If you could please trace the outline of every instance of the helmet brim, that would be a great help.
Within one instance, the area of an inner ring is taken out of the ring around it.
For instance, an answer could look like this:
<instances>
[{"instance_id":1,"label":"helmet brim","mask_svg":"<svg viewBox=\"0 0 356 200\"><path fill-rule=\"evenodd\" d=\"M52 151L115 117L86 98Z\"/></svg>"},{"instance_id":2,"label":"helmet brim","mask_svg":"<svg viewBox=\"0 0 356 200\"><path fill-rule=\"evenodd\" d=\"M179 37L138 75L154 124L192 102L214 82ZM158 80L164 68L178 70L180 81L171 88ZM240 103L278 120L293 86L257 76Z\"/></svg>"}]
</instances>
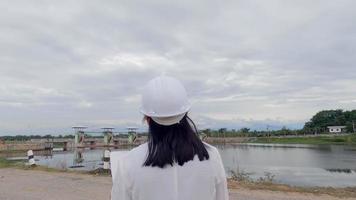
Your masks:
<instances>
[{"instance_id":1,"label":"helmet brim","mask_svg":"<svg viewBox=\"0 0 356 200\"><path fill-rule=\"evenodd\" d=\"M162 113L149 112L144 109L141 106L140 111L141 113L146 116L153 117L171 117L176 116L187 113L191 108L191 104L190 104L188 105L187 105L179 111L174 113L166 113L162 114Z\"/></svg>"}]
</instances>

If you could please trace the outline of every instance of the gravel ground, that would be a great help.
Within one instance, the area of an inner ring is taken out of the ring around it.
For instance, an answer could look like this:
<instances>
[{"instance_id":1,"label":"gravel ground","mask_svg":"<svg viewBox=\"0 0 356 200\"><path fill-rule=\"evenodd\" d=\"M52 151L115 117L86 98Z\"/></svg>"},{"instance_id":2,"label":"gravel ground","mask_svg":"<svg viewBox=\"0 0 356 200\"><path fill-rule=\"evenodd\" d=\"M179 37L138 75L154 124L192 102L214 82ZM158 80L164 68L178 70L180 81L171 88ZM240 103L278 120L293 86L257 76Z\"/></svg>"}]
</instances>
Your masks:
<instances>
[{"instance_id":1,"label":"gravel ground","mask_svg":"<svg viewBox=\"0 0 356 200\"><path fill-rule=\"evenodd\" d=\"M52 172L12 169L0 169L0 199L3 200L83 200L107 200L110 198L111 182L111 177L105 177L71 173ZM339 200L338 198L327 196L318 196L310 194L307 194L288 192L289 193L263 190L251 190L243 188L230 190L230 200ZM351 198L347 199L342 200L351 200Z\"/></svg>"}]
</instances>

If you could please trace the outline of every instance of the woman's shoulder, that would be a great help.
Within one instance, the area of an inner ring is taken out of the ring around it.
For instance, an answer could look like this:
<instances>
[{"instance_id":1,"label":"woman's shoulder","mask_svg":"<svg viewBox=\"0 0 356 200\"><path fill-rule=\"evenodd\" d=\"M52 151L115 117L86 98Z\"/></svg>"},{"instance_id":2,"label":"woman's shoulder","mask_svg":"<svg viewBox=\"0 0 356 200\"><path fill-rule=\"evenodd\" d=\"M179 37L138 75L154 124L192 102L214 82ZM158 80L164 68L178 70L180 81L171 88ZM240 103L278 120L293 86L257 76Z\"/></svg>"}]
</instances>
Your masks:
<instances>
[{"instance_id":1,"label":"woman's shoulder","mask_svg":"<svg viewBox=\"0 0 356 200\"><path fill-rule=\"evenodd\" d=\"M148 142L144 143L130 150L128 154L138 154L147 153L148 147L148 143L146 143Z\"/></svg>"},{"instance_id":2,"label":"woman's shoulder","mask_svg":"<svg viewBox=\"0 0 356 200\"><path fill-rule=\"evenodd\" d=\"M205 142L203 142L204 145L209 154L209 158L213 160L220 159L220 154L217 148L214 146Z\"/></svg>"},{"instance_id":3,"label":"woman's shoulder","mask_svg":"<svg viewBox=\"0 0 356 200\"><path fill-rule=\"evenodd\" d=\"M214 146L208 143L204 142L203 143L209 153L211 152L216 153L218 153L218 149Z\"/></svg>"},{"instance_id":4,"label":"woman's shoulder","mask_svg":"<svg viewBox=\"0 0 356 200\"><path fill-rule=\"evenodd\" d=\"M148 150L148 144L146 143L144 143L132 149L128 152L127 153L123 159L127 161L127 162L131 161L132 162L139 161L137 162L142 162L142 160L146 157Z\"/></svg>"},{"instance_id":5,"label":"woman's shoulder","mask_svg":"<svg viewBox=\"0 0 356 200\"><path fill-rule=\"evenodd\" d=\"M204 142L204 146L205 145L207 150L209 154L209 159L211 163L214 170L214 174L216 177L217 182L219 182L224 179L226 179L225 169L224 168L220 154L217 148L211 145Z\"/></svg>"}]
</instances>

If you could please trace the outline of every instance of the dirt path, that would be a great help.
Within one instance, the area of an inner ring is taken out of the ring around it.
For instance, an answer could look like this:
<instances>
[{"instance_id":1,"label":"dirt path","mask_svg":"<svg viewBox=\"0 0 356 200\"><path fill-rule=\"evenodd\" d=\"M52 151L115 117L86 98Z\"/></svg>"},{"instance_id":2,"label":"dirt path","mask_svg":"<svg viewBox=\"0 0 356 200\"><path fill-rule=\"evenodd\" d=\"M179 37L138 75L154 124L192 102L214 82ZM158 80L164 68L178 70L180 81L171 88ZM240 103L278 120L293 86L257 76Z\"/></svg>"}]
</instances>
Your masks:
<instances>
[{"instance_id":1,"label":"dirt path","mask_svg":"<svg viewBox=\"0 0 356 200\"><path fill-rule=\"evenodd\" d=\"M111 177L103 177L81 174L54 172L49 172L28 170L10 169L0 169L0 199L3 200L65 200L105 200L109 199L111 187ZM230 200L311 200L338 200L340 199L328 196L319 196L308 194L295 193L287 192L289 193L261 190L251 190L243 188L239 189L230 190ZM342 199L345 200L352 200L350 199Z\"/></svg>"}]
</instances>

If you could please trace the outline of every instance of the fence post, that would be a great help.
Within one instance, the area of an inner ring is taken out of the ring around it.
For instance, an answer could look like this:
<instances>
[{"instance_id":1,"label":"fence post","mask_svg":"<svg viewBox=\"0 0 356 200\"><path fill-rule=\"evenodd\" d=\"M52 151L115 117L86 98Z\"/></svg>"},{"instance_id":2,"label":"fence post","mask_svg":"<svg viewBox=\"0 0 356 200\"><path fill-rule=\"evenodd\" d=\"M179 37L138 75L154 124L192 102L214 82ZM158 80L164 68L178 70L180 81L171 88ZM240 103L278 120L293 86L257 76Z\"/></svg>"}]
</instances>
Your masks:
<instances>
[{"instance_id":1,"label":"fence post","mask_svg":"<svg viewBox=\"0 0 356 200\"><path fill-rule=\"evenodd\" d=\"M29 165L33 166L34 164L35 166L35 161L33 151L32 150L28 150L27 154L28 158L28 161Z\"/></svg>"},{"instance_id":2,"label":"fence post","mask_svg":"<svg viewBox=\"0 0 356 200\"><path fill-rule=\"evenodd\" d=\"M109 170L110 168L110 152L109 150L105 150L104 153L104 157L103 161L104 161L103 165L103 169L105 170Z\"/></svg>"}]
</instances>

